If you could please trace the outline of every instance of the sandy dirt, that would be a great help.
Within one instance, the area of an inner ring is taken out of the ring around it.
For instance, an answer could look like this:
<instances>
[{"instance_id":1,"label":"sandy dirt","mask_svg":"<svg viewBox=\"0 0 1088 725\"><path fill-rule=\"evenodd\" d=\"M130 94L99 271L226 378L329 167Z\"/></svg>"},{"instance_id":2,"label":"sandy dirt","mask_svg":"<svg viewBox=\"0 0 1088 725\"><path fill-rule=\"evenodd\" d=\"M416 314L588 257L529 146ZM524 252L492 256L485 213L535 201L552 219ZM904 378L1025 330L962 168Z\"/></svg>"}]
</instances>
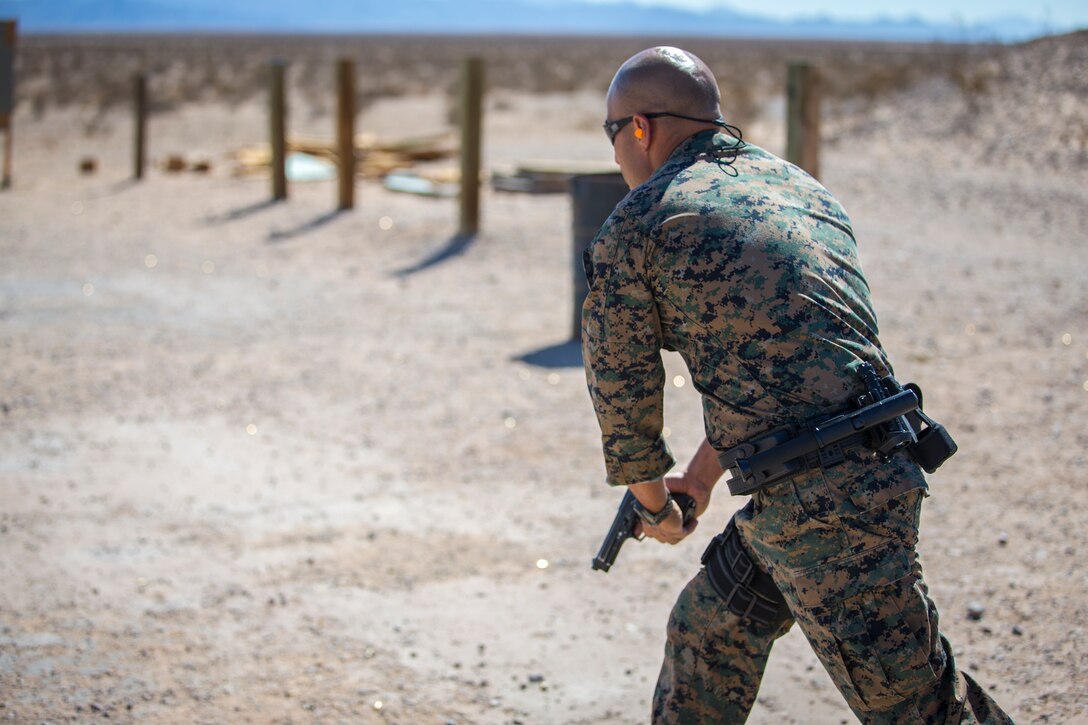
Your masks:
<instances>
[{"instance_id":1,"label":"sandy dirt","mask_svg":"<svg viewBox=\"0 0 1088 725\"><path fill-rule=\"evenodd\" d=\"M265 137L264 108L253 101L187 104L152 118L151 158L175 153L214 160L209 175L151 173L141 184L130 181L130 123L125 109L21 109L16 117L15 184L0 201L0 721L218 723L646 723L669 610L708 540L743 502L720 492L699 530L679 547L631 543L607 576L589 568L621 495L605 486L597 432L571 330L571 202L567 196L483 192L483 231L470 241L456 238L457 201L396 194L360 180L357 209L336 215L334 183L292 184L288 202L271 204L268 180L232 178L224 153ZM997 80L976 98L925 83L829 118L822 179L851 212L882 327L900 378L921 383L929 411L949 427L962 451L931 479L920 548L931 589L960 662L1022 723L1088 721L1087 570L1088 452L1088 169L1077 135L1037 137L1041 155L997 156L1009 123ZM602 90L498 95L486 112L486 166L533 160L611 161L600 123ZM848 723L854 719L796 628L777 644L751 723ZM373 101L359 126L393 137L447 128L447 95L423 93ZM697 402L680 359L670 355L667 422L677 458L687 459L702 437ZM1084 93L1036 82L1032 118L1083 118ZM749 139L781 152L782 118L768 112L747 127ZM332 138L332 119L319 112L293 115L292 130ZM1035 46L1015 52L1058 73L1082 67L1037 61ZM98 173L81 176L76 165L86 155L98 158ZM1083 58L1083 38L1060 52Z\"/></svg>"}]
</instances>

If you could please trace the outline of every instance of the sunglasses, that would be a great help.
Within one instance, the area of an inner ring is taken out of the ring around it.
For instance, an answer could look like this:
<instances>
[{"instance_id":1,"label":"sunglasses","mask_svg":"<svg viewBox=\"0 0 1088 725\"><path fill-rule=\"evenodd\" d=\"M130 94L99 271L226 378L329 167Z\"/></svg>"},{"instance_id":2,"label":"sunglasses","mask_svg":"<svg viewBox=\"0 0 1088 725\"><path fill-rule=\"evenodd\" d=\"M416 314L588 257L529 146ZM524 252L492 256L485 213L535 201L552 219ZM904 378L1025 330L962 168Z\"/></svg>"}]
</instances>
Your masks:
<instances>
[{"instance_id":1,"label":"sunglasses","mask_svg":"<svg viewBox=\"0 0 1088 725\"><path fill-rule=\"evenodd\" d=\"M634 120L634 115L611 121L605 120L602 126L612 145L615 145L615 138L621 129ZM701 119L669 112L656 112L654 113L642 114L645 118L650 119L662 117L672 117L705 123L711 123L725 128L727 125L722 119Z\"/></svg>"}]
</instances>

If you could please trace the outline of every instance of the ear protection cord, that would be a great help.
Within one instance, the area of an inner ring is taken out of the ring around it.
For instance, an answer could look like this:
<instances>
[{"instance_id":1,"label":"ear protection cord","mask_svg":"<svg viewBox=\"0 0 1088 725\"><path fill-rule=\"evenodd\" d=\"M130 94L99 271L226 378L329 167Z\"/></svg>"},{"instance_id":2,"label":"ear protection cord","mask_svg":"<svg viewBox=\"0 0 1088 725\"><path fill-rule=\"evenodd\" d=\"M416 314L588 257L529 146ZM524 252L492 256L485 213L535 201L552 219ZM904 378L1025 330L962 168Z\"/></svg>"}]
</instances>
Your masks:
<instances>
[{"instance_id":1,"label":"ear protection cord","mask_svg":"<svg viewBox=\"0 0 1088 725\"><path fill-rule=\"evenodd\" d=\"M738 176L738 172L732 166L742 149L746 146L741 129L720 119L716 119L709 122L725 130L725 132L736 141L731 146L720 149L715 155L715 161L723 172L728 175L734 177Z\"/></svg>"},{"instance_id":2,"label":"ear protection cord","mask_svg":"<svg viewBox=\"0 0 1088 725\"><path fill-rule=\"evenodd\" d=\"M712 119L703 119L670 112L656 112L645 114L646 118L651 119L665 116L703 123L709 123L721 128L736 141L733 145L718 150L713 156L720 169L730 176L736 177L738 173L732 166L739 154L746 144L743 139L741 128L726 122L722 118ZM642 129L636 126L634 133L635 138L641 140L644 136Z\"/></svg>"}]
</instances>

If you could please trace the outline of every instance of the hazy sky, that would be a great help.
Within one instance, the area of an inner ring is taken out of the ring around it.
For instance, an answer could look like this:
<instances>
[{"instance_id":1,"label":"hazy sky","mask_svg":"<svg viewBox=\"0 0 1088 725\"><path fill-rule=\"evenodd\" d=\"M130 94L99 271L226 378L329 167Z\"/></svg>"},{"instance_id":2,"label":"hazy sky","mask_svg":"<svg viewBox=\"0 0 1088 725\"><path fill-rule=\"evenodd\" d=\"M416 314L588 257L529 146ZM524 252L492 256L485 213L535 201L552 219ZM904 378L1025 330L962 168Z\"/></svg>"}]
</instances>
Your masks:
<instances>
[{"instance_id":1,"label":"hazy sky","mask_svg":"<svg viewBox=\"0 0 1088 725\"><path fill-rule=\"evenodd\" d=\"M679 7L690 9L704 9L712 7L726 7L747 13L784 18L825 14L838 19L870 19L881 15L898 18L911 15L942 23L963 21L969 23L1001 17L1016 16L1064 27L1088 28L1088 0L1044 0L1040 2L1025 2L1021 0L913 0L909 2L880 0L634 0L641 4ZM600 2L614 2L618 0L596 0Z\"/></svg>"}]
</instances>

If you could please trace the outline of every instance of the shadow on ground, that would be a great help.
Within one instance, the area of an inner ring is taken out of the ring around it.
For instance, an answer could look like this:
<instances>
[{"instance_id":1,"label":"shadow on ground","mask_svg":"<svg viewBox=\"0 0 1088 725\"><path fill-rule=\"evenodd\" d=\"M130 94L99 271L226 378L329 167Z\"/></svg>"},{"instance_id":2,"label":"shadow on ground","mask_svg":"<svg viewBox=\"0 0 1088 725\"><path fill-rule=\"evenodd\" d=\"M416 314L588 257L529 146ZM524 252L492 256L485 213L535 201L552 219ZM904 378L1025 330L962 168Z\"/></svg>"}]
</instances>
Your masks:
<instances>
[{"instance_id":1,"label":"shadow on ground","mask_svg":"<svg viewBox=\"0 0 1088 725\"><path fill-rule=\"evenodd\" d=\"M556 344L518 356L514 359L536 367L551 368L576 367L581 368L583 364L580 341L573 340Z\"/></svg>"},{"instance_id":2,"label":"shadow on ground","mask_svg":"<svg viewBox=\"0 0 1088 725\"><path fill-rule=\"evenodd\" d=\"M403 277L415 274L442 263L462 254L468 249L476 238L476 234L466 233L458 233L449 239L444 247L413 265L393 272L394 276Z\"/></svg>"},{"instance_id":3,"label":"shadow on ground","mask_svg":"<svg viewBox=\"0 0 1088 725\"><path fill-rule=\"evenodd\" d=\"M270 208L279 203L279 200L273 199L267 199L258 202L224 212L220 214L208 215L204 220L204 225L209 226L215 226L242 219Z\"/></svg>"},{"instance_id":4,"label":"shadow on ground","mask_svg":"<svg viewBox=\"0 0 1088 725\"><path fill-rule=\"evenodd\" d=\"M277 243L286 241L311 232L325 225L339 217L343 210L333 210L300 225L286 230L276 230L271 232L268 236L268 243Z\"/></svg>"}]
</instances>

